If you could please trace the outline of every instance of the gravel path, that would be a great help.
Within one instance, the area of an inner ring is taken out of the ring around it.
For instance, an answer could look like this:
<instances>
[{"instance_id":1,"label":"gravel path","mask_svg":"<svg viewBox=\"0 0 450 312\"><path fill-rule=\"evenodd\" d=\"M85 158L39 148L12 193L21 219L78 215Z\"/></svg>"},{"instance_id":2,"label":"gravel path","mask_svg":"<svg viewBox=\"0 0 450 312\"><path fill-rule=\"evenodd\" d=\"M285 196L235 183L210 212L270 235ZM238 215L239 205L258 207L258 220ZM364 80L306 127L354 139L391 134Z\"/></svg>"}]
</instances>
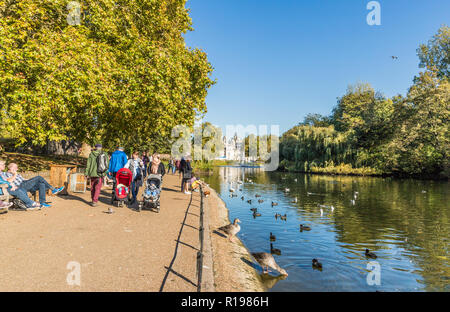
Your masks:
<instances>
[{"instance_id":1,"label":"gravel path","mask_svg":"<svg viewBox=\"0 0 450 312\"><path fill-rule=\"evenodd\" d=\"M114 207L115 213L105 214L109 206L111 189L104 188L100 199L101 203L98 207L91 207L89 192L72 196L49 197L52 207L30 212L11 211L4 215L0 215L0 291L196 291L197 278L196 273L196 256L199 245L198 227L199 223L200 197L199 193L193 193L192 197L179 192L180 178L176 175L166 175L164 179L160 214L149 211L137 212L131 209ZM66 278L70 272L76 272L76 263L80 265L80 285L69 285ZM67 267L74 260L75 267Z\"/></svg>"}]
</instances>

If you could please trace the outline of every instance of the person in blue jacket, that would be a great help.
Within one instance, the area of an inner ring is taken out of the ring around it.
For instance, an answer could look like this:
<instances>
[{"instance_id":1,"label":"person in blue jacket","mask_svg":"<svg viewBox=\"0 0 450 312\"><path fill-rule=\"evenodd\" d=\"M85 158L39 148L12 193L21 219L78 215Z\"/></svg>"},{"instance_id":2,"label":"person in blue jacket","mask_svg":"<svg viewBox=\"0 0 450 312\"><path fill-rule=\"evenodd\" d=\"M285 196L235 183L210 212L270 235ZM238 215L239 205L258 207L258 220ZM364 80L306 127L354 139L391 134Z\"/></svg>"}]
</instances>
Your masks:
<instances>
[{"instance_id":1,"label":"person in blue jacket","mask_svg":"<svg viewBox=\"0 0 450 312\"><path fill-rule=\"evenodd\" d=\"M127 156L124 151L123 147L118 147L118 149L114 152L113 152L109 163L108 174L114 181L114 185L115 183L115 178L117 173L120 169L124 168L128 160ZM113 191L114 193L114 188Z\"/></svg>"}]
</instances>

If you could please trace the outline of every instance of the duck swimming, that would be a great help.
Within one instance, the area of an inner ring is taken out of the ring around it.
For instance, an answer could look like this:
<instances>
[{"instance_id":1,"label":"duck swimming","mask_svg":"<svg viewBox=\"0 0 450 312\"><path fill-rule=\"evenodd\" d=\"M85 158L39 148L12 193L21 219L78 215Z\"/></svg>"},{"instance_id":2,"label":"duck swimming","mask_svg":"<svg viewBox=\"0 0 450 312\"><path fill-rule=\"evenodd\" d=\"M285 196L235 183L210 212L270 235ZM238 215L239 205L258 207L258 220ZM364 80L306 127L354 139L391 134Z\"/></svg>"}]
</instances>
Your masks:
<instances>
[{"instance_id":1,"label":"duck swimming","mask_svg":"<svg viewBox=\"0 0 450 312\"><path fill-rule=\"evenodd\" d=\"M276 241L276 236L271 233L273 232L270 232L270 241Z\"/></svg>"},{"instance_id":2,"label":"duck swimming","mask_svg":"<svg viewBox=\"0 0 450 312\"><path fill-rule=\"evenodd\" d=\"M234 219L233 223L230 224L225 226L220 227L219 230L221 230L228 235L228 238L231 242L232 237L233 237L240 231L240 227L238 223L241 222L237 217L236 219Z\"/></svg>"},{"instance_id":3,"label":"duck swimming","mask_svg":"<svg viewBox=\"0 0 450 312\"><path fill-rule=\"evenodd\" d=\"M304 226L303 224L300 224L300 231L310 231L311 229L312 228L308 226Z\"/></svg>"},{"instance_id":4,"label":"duck swimming","mask_svg":"<svg viewBox=\"0 0 450 312\"><path fill-rule=\"evenodd\" d=\"M250 211L257 212L257 208L251 208Z\"/></svg>"},{"instance_id":5,"label":"duck swimming","mask_svg":"<svg viewBox=\"0 0 450 312\"><path fill-rule=\"evenodd\" d=\"M281 214L277 213L275 215L276 220L278 217L281 217Z\"/></svg>"},{"instance_id":6,"label":"duck swimming","mask_svg":"<svg viewBox=\"0 0 450 312\"><path fill-rule=\"evenodd\" d=\"M365 256L369 258L376 259L377 257L375 253L369 251L369 249L366 249L365 252Z\"/></svg>"},{"instance_id":7,"label":"duck swimming","mask_svg":"<svg viewBox=\"0 0 450 312\"><path fill-rule=\"evenodd\" d=\"M276 206L278 205L278 203L272 201L271 205L273 206L271 207Z\"/></svg>"},{"instance_id":8,"label":"duck swimming","mask_svg":"<svg viewBox=\"0 0 450 312\"><path fill-rule=\"evenodd\" d=\"M259 198L258 203L263 203L265 201L261 199L260 200Z\"/></svg>"},{"instance_id":9,"label":"duck swimming","mask_svg":"<svg viewBox=\"0 0 450 312\"><path fill-rule=\"evenodd\" d=\"M262 196L258 194L255 194L256 199L257 198Z\"/></svg>"},{"instance_id":10,"label":"duck swimming","mask_svg":"<svg viewBox=\"0 0 450 312\"><path fill-rule=\"evenodd\" d=\"M252 202L251 198L250 200L247 200L247 203L251 204Z\"/></svg>"},{"instance_id":11,"label":"duck swimming","mask_svg":"<svg viewBox=\"0 0 450 312\"><path fill-rule=\"evenodd\" d=\"M281 250L276 248L273 248L273 244L271 242L270 245L271 254L280 255L281 255Z\"/></svg>"},{"instance_id":12,"label":"duck swimming","mask_svg":"<svg viewBox=\"0 0 450 312\"><path fill-rule=\"evenodd\" d=\"M287 219L287 215L286 214L283 216L280 215L280 219L286 221Z\"/></svg>"},{"instance_id":13,"label":"duck swimming","mask_svg":"<svg viewBox=\"0 0 450 312\"><path fill-rule=\"evenodd\" d=\"M321 271L322 267L322 263L320 263L317 259L313 259L312 262L312 264L313 268L318 269L320 269Z\"/></svg>"},{"instance_id":14,"label":"duck swimming","mask_svg":"<svg viewBox=\"0 0 450 312\"><path fill-rule=\"evenodd\" d=\"M261 213L255 212L254 211L253 216L254 218L262 216L261 215Z\"/></svg>"},{"instance_id":15,"label":"duck swimming","mask_svg":"<svg viewBox=\"0 0 450 312\"><path fill-rule=\"evenodd\" d=\"M295 197L294 200L291 201L291 203L297 203L298 201L297 197Z\"/></svg>"},{"instance_id":16,"label":"duck swimming","mask_svg":"<svg viewBox=\"0 0 450 312\"><path fill-rule=\"evenodd\" d=\"M243 197L242 195L241 200L244 200L244 196Z\"/></svg>"},{"instance_id":17,"label":"duck swimming","mask_svg":"<svg viewBox=\"0 0 450 312\"><path fill-rule=\"evenodd\" d=\"M277 264L272 254L264 252L260 252L258 253L252 253L252 255L255 259L262 267L263 269L263 273L269 272L268 267L272 268L272 269L276 270L283 275L288 276L288 273L282 268Z\"/></svg>"},{"instance_id":18,"label":"duck swimming","mask_svg":"<svg viewBox=\"0 0 450 312\"><path fill-rule=\"evenodd\" d=\"M285 188L285 192L290 192L290 189L289 188Z\"/></svg>"}]
</instances>

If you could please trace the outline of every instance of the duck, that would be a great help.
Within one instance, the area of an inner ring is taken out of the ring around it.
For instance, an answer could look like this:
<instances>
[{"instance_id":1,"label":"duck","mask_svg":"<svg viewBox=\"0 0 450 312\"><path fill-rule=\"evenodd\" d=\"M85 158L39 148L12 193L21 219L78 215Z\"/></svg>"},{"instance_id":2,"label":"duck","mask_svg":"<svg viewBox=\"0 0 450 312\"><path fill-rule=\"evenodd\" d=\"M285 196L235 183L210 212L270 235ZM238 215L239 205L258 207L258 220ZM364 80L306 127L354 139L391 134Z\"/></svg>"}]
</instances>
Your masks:
<instances>
[{"instance_id":1,"label":"duck","mask_svg":"<svg viewBox=\"0 0 450 312\"><path fill-rule=\"evenodd\" d=\"M225 226L220 227L219 230L221 230L228 235L228 239L231 241L232 238L240 231L240 227L238 223L242 222L237 218L236 217L232 223Z\"/></svg>"},{"instance_id":2,"label":"duck","mask_svg":"<svg viewBox=\"0 0 450 312\"><path fill-rule=\"evenodd\" d=\"M275 215L276 220L278 217L281 217L281 214L277 213Z\"/></svg>"},{"instance_id":3,"label":"duck","mask_svg":"<svg viewBox=\"0 0 450 312\"><path fill-rule=\"evenodd\" d=\"M320 208L320 215L323 216L323 210L324 209Z\"/></svg>"},{"instance_id":4,"label":"duck","mask_svg":"<svg viewBox=\"0 0 450 312\"><path fill-rule=\"evenodd\" d=\"M298 198L296 197L290 202L295 203L297 203L298 202Z\"/></svg>"},{"instance_id":5,"label":"duck","mask_svg":"<svg viewBox=\"0 0 450 312\"><path fill-rule=\"evenodd\" d=\"M260 264L263 269L263 273L269 273L268 267L269 269L269 267L273 269L278 271L279 273L283 275L288 276L288 273L282 268L277 264L272 254L264 252L259 252L257 253L251 253L251 254L258 263L259 264Z\"/></svg>"},{"instance_id":6,"label":"duck","mask_svg":"<svg viewBox=\"0 0 450 312\"><path fill-rule=\"evenodd\" d=\"M289 188L285 188L285 191L286 193L291 191L290 190Z\"/></svg>"},{"instance_id":7,"label":"duck","mask_svg":"<svg viewBox=\"0 0 450 312\"><path fill-rule=\"evenodd\" d=\"M251 198L250 200L247 200L247 203L251 204L252 202Z\"/></svg>"},{"instance_id":8,"label":"duck","mask_svg":"<svg viewBox=\"0 0 450 312\"><path fill-rule=\"evenodd\" d=\"M375 253L369 251L369 249L366 249L365 252L365 256L369 258L376 259L377 257Z\"/></svg>"},{"instance_id":9,"label":"duck","mask_svg":"<svg viewBox=\"0 0 450 312\"><path fill-rule=\"evenodd\" d=\"M353 198L351 201L350 199L350 203L353 205L355 205L355 200Z\"/></svg>"},{"instance_id":10,"label":"duck","mask_svg":"<svg viewBox=\"0 0 450 312\"><path fill-rule=\"evenodd\" d=\"M320 269L322 269L322 263L321 263L316 259L312 259L312 264L313 268Z\"/></svg>"},{"instance_id":11,"label":"duck","mask_svg":"<svg viewBox=\"0 0 450 312\"><path fill-rule=\"evenodd\" d=\"M203 193L205 197L208 197L210 195L210 191L209 190L205 190Z\"/></svg>"},{"instance_id":12,"label":"duck","mask_svg":"<svg viewBox=\"0 0 450 312\"><path fill-rule=\"evenodd\" d=\"M243 195L241 198L241 200L244 200L245 199Z\"/></svg>"},{"instance_id":13,"label":"duck","mask_svg":"<svg viewBox=\"0 0 450 312\"><path fill-rule=\"evenodd\" d=\"M261 199L260 200L259 198L258 203L263 203L265 201Z\"/></svg>"},{"instance_id":14,"label":"duck","mask_svg":"<svg viewBox=\"0 0 450 312\"><path fill-rule=\"evenodd\" d=\"M257 208L251 208L250 211L257 212Z\"/></svg>"},{"instance_id":15,"label":"duck","mask_svg":"<svg viewBox=\"0 0 450 312\"><path fill-rule=\"evenodd\" d=\"M270 232L270 241L276 241L276 236L271 233L273 232Z\"/></svg>"},{"instance_id":16,"label":"duck","mask_svg":"<svg viewBox=\"0 0 450 312\"><path fill-rule=\"evenodd\" d=\"M258 194L255 194L256 199L257 198L262 196Z\"/></svg>"},{"instance_id":17,"label":"duck","mask_svg":"<svg viewBox=\"0 0 450 312\"><path fill-rule=\"evenodd\" d=\"M310 231L311 229L311 227L307 226L302 225L304 224L300 224L300 229L301 233L303 231Z\"/></svg>"},{"instance_id":18,"label":"duck","mask_svg":"<svg viewBox=\"0 0 450 312\"><path fill-rule=\"evenodd\" d=\"M331 205L331 212L334 212L334 208L335 209L333 205Z\"/></svg>"},{"instance_id":19,"label":"duck","mask_svg":"<svg viewBox=\"0 0 450 312\"><path fill-rule=\"evenodd\" d=\"M272 201L271 206L274 207L272 206L276 206L279 204L277 203Z\"/></svg>"},{"instance_id":20,"label":"duck","mask_svg":"<svg viewBox=\"0 0 450 312\"><path fill-rule=\"evenodd\" d=\"M271 242L270 245L271 254L280 255L281 255L281 250L276 248L273 248L273 244Z\"/></svg>"},{"instance_id":21,"label":"duck","mask_svg":"<svg viewBox=\"0 0 450 312\"><path fill-rule=\"evenodd\" d=\"M232 187L231 189L230 187L229 192L234 192L235 191Z\"/></svg>"},{"instance_id":22,"label":"duck","mask_svg":"<svg viewBox=\"0 0 450 312\"><path fill-rule=\"evenodd\" d=\"M253 215L254 218L262 216L261 215L261 213L257 212L254 212Z\"/></svg>"},{"instance_id":23,"label":"duck","mask_svg":"<svg viewBox=\"0 0 450 312\"><path fill-rule=\"evenodd\" d=\"M286 214L283 216L280 215L280 219L286 221L287 219L287 215Z\"/></svg>"},{"instance_id":24,"label":"duck","mask_svg":"<svg viewBox=\"0 0 450 312\"><path fill-rule=\"evenodd\" d=\"M296 183L298 181L296 177L294 180Z\"/></svg>"}]
</instances>

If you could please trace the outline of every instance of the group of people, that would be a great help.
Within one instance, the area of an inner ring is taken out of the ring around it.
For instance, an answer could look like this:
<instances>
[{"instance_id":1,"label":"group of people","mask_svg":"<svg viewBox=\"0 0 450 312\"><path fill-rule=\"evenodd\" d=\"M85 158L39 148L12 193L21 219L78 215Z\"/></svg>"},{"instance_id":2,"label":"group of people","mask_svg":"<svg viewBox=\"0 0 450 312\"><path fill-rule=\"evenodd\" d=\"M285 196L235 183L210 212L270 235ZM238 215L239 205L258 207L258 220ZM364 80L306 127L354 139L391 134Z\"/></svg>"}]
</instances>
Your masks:
<instances>
[{"instance_id":1,"label":"group of people","mask_svg":"<svg viewBox=\"0 0 450 312\"><path fill-rule=\"evenodd\" d=\"M157 152L149 156L148 152L143 152L141 156L137 151L132 153L129 160L123 147L119 147L112 154L108 162L108 155L104 152L102 144L97 144L94 149L90 154L88 158L85 174L90 180L91 184L91 206L98 206L99 197L104 178L107 177L114 180L120 169L125 168L129 169L132 173L131 191L132 197L131 205L136 202L139 190L143 183L143 179L149 174L156 174L164 176L166 172L165 166L161 161L161 157ZM174 174L177 167L174 160L170 158L168 172ZM182 192L184 190L182 185Z\"/></svg>"},{"instance_id":2,"label":"group of people","mask_svg":"<svg viewBox=\"0 0 450 312\"><path fill-rule=\"evenodd\" d=\"M89 155L85 172L85 176L90 180L91 188L91 205L97 207L101 190L105 177L114 180L119 170L123 168L129 169L132 173L132 179L131 188L132 200L131 204L136 202L139 190L142 185L144 178L149 174L156 174L164 176L166 172L165 166L161 161L161 157L157 152L150 156L144 151L141 156L139 152L133 152L129 160L123 147L119 147L112 154L110 158L104 150L102 144L97 144ZM23 209L29 210L40 209L44 207L50 207L50 205L46 200L46 194L49 189L55 195L62 191L64 187L56 188L49 184L43 177L39 176L26 180L18 173L19 168L16 163L10 163L6 172L6 162L0 159L0 185L7 185L7 192L11 195L20 200ZM190 189L195 189L198 183L197 179L193 176L193 171L191 163L191 157L188 155L179 159L170 158L167 173L175 174L178 169L181 179L181 192L187 194L191 194ZM39 191L39 202L33 201L27 194ZM0 209L11 207L12 203L0 201ZM0 187L0 195L3 195L2 190Z\"/></svg>"},{"instance_id":3,"label":"group of people","mask_svg":"<svg viewBox=\"0 0 450 312\"><path fill-rule=\"evenodd\" d=\"M49 189L55 195L61 192L65 187L56 188L51 185L41 176L37 176L30 179L24 179L22 175L18 173L20 167L15 163L10 163L8 166L7 171L3 171L6 169L6 163L4 160L0 160L0 185L7 185L6 191L11 195L18 199L17 202L23 210L33 210L51 206L46 200L46 195ZM14 203L8 202L0 201L0 209L10 208ZM30 193L39 192L39 203L33 200L27 195ZM4 195L2 190L0 190L0 195Z\"/></svg>"}]
</instances>

